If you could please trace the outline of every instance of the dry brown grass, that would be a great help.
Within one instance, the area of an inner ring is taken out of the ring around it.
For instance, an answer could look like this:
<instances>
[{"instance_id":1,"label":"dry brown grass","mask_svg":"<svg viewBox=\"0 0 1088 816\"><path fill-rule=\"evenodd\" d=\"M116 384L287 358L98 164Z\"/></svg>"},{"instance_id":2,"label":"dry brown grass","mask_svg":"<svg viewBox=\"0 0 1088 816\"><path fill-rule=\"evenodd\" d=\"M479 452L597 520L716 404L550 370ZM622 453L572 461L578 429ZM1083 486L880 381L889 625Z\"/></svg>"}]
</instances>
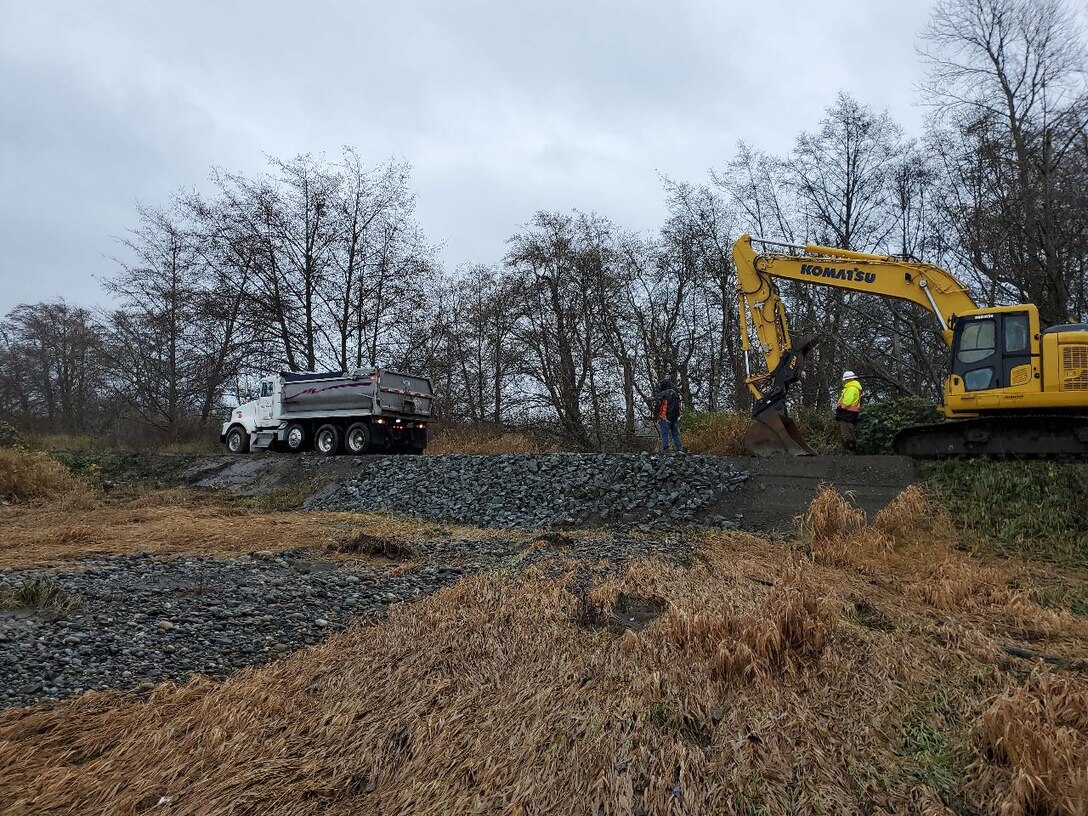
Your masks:
<instances>
[{"instance_id":1,"label":"dry brown grass","mask_svg":"<svg viewBox=\"0 0 1088 816\"><path fill-rule=\"evenodd\" d=\"M617 636L578 624L572 573L557 582L539 571L513 581L478 575L413 607L397 607L383 625L355 629L264 670L241 672L220 685L205 681L159 688L144 702L117 694L87 695L46 711L13 711L0 716L0 764L12 770L0 783L0 802L39 813L130 813L166 798L174 815L234 811L288 814L411 813L670 813L683 813L906 812L919 783L897 758L884 732L895 728L912 683L933 677L936 667L910 660L893 644L844 629L835 592L802 564L779 564L772 587L738 583L753 564L710 550L704 563L689 570L654 562L641 563L596 589L602 595L660 596L670 610L640 631Z\"/></svg>"},{"instance_id":2,"label":"dry brown grass","mask_svg":"<svg viewBox=\"0 0 1088 816\"><path fill-rule=\"evenodd\" d=\"M524 454L553 452L557 450L526 434L517 432L499 432L485 428L445 429L428 441L427 453L432 455L451 454Z\"/></svg>"},{"instance_id":3,"label":"dry brown grass","mask_svg":"<svg viewBox=\"0 0 1088 816\"><path fill-rule=\"evenodd\" d=\"M1075 643L1075 633L1088 633L1083 620L1063 609L1044 607L1031 598L1031 592L1016 587L1025 568L1016 560L998 564L985 564L957 549L956 531L947 511L920 486L907 487L875 517L871 525L846 496L829 487L821 488L799 525L814 561L823 565L852 568L898 590L897 605L920 601L928 609L955 616L958 621L989 625L992 631L1013 639L1054 639L1055 653L1076 658L1085 656Z\"/></svg>"},{"instance_id":4,"label":"dry brown grass","mask_svg":"<svg viewBox=\"0 0 1088 816\"><path fill-rule=\"evenodd\" d=\"M1088 812L1088 684L1072 677L1058 675L1039 667L1024 684L1007 690L982 714L971 733L971 742L976 758L969 770L968 787L979 806L1006 816L1031 816L1035 814L1064 814L1080 816Z\"/></svg>"},{"instance_id":5,"label":"dry brown grass","mask_svg":"<svg viewBox=\"0 0 1088 816\"><path fill-rule=\"evenodd\" d=\"M684 429L683 442L685 449L695 454L735 457L749 455L743 443L743 438L753 422L750 414L738 412L699 416L689 426Z\"/></svg>"},{"instance_id":6,"label":"dry brown grass","mask_svg":"<svg viewBox=\"0 0 1088 816\"><path fill-rule=\"evenodd\" d=\"M466 527L448 527L375 513L275 512L247 508L218 497L184 490L161 490L125 497L83 493L78 507L66 499L0 508L0 569L60 564L80 558L150 552L166 558L186 554L232 556L262 550L277 552L288 549L335 549L343 542L364 534L386 540L408 541L456 535L464 538L492 536L497 531L481 531Z\"/></svg>"},{"instance_id":7,"label":"dry brown grass","mask_svg":"<svg viewBox=\"0 0 1088 816\"><path fill-rule=\"evenodd\" d=\"M0 449L0 498L17 502L54 498L82 496L90 490L86 484L72 475L64 466L42 453L15 449Z\"/></svg>"},{"instance_id":8,"label":"dry brown grass","mask_svg":"<svg viewBox=\"0 0 1088 816\"><path fill-rule=\"evenodd\" d=\"M876 530L888 539L890 546L901 548L916 544L929 545L935 542L955 542L957 535L954 524L948 512L922 485L909 485L876 515L873 524Z\"/></svg>"},{"instance_id":9,"label":"dry brown grass","mask_svg":"<svg viewBox=\"0 0 1088 816\"><path fill-rule=\"evenodd\" d=\"M842 494L832 486L823 485L799 521L801 536L807 542L814 557L824 564L862 566L887 562L891 555L911 556L914 550L920 548L932 556L934 546L950 551L956 540L956 532L949 513L921 485L910 485L902 491L869 522L864 513L853 504L851 493Z\"/></svg>"},{"instance_id":10,"label":"dry brown grass","mask_svg":"<svg viewBox=\"0 0 1088 816\"><path fill-rule=\"evenodd\" d=\"M852 563L863 544L862 535L866 520L865 514L851 503L848 498L829 485L822 485L800 521L802 536L807 539L813 556L822 563L833 565Z\"/></svg>"},{"instance_id":11,"label":"dry brown grass","mask_svg":"<svg viewBox=\"0 0 1088 816\"><path fill-rule=\"evenodd\" d=\"M581 569L549 577L562 558L518 578L477 575L416 605L395 607L385 623L353 629L265 669L242 671L221 684L199 679L183 686L161 685L144 701L115 693L85 695L48 710L18 710L0 714L0 811L16 813L134 813L156 803L175 816L221 812L296 814L416 813L669 814L837 813L948 814L967 793L965 770L973 758L969 792L979 812L995 812L1022 771L1046 791L1051 809L1009 811L1077 814L1068 804L1081 791L1076 762L1083 758L1084 680L1052 680L1045 700L1022 712L1037 688L987 708L986 697L1019 684L961 646L978 632L964 630L954 645L939 645L918 616L894 637L857 624L842 598L867 584L853 571L793 560L751 537L725 533L711 539L691 569L654 561L640 561L590 590L600 608L621 612L626 598L659 598L665 610L643 628L618 634L586 625L579 615ZM933 688L940 689L939 737L961 747L960 759L936 771L899 737ZM1014 750L1005 741L1013 722L1035 727L1042 735Z\"/></svg>"},{"instance_id":12,"label":"dry brown grass","mask_svg":"<svg viewBox=\"0 0 1088 816\"><path fill-rule=\"evenodd\" d=\"M790 545L736 532L707 533L690 567L653 560L635 561L619 573L589 580L594 565L569 564L559 539L550 560L519 576L476 575L418 604L395 606L385 622L354 628L269 667L240 672L222 683L199 679L182 686L163 684L143 700L117 693L91 693L47 709L10 710L0 716L0 813L140 813L160 802L163 813L390 814L439 813L598 814L948 814L964 812L1083 816L1088 679L1074 674L1040 672L1026 685L1020 672L1031 665L1001 653L1011 608L1021 615L1044 614L1007 587L1010 570L979 564L914 524L925 498L910 492L869 525L831 495L820 494L805 528L825 543L845 534L872 538L871 550L804 560ZM990 582L943 603L916 590L936 568L984 571ZM340 542L364 532L375 539L412 540L409 531L450 534L445 528L375 517L369 527L353 517L334 529ZM1088 622L1070 618L1033 645L1054 653L1084 652ZM633 599L650 599L653 612L624 633L597 625L605 619L622 623ZM130 514L176 509L183 497L167 494L125 508Z\"/></svg>"},{"instance_id":13,"label":"dry brown grass","mask_svg":"<svg viewBox=\"0 0 1088 816\"><path fill-rule=\"evenodd\" d=\"M364 531L358 531L329 545L329 551L337 554L378 556L392 560L405 560L414 558L417 554L416 549L410 542L400 538L380 536Z\"/></svg>"}]
</instances>

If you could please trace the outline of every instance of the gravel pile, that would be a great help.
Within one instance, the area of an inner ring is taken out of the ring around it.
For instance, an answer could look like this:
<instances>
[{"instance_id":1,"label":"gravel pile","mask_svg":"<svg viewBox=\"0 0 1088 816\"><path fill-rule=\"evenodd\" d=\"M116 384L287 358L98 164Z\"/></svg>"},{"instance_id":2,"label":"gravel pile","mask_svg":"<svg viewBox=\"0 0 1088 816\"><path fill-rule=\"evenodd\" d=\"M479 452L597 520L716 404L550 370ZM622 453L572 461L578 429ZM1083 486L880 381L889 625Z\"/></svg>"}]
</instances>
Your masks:
<instances>
[{"instance_id":1,"label":"gravel pile","mask_svg":"<svg viewBox=\"0 0 1088 816\"><path fill-rule=\"evenodd\" d=\"M331 561L306 552L258 553L233 559L192 558L163 561L144 555L86 560L65 570L12 570L0 572L0 589L17 587L35 579L47 579L80 605L60 618L46 610L0 610L0 708L59 699L93 689L146 690L161 680L185 681L192 673L222 677L241 667L262 664L317 642L356 619L378 619L392 603L417 600L477 571L499 568L521 569L558 553L586 563L589 571L614 571L629 557L655 555L679 559L691 556L692 542L684 536L618 536L605 540L549 533L527 541L445 539L410 543L415 569L405 572L397 562L378 560Z\"/></svg>"},{"instance_id":2,"label":"gravel pile","mask_svg":"<svg viewBox=\"0 0 1088 816\"><path fill-rule=\"evenodd\" d=\"M99 688L135 688L167 679L182 680L194 673L221 676L243 666L262 663L311 643L341 627L350 616L380 613L390 603L417 598L461 578L462 567L429 568L414 574L386 578L374 570L344 571L334 562L288 553L268 558L154 560L148 556L130 556L87 563L89 568L75 573L12 571L0 575L0 588L38 577L48 578L81 603L83 612L69 620L51 620L49 615L24 611L0 612L0 706L23 704Z\"/></svg>"},{"instance_id":3,"label":"gravel pile","mask_svg":"<svg viewBox=\"0 0 1088 816\"><path fill-rule=\"evenodd\" d=\"M605 525L636 526L644 530L693 523L724 527L738 526L737 493L748 476L724 459L683 454L661 455L643 454L568 454L476 456L378 457L363 459L351 478L315 494L306 502L306 508L337 510L380 510L438 520L492 527L567 527Z\"/></svg>"}]
</instances>

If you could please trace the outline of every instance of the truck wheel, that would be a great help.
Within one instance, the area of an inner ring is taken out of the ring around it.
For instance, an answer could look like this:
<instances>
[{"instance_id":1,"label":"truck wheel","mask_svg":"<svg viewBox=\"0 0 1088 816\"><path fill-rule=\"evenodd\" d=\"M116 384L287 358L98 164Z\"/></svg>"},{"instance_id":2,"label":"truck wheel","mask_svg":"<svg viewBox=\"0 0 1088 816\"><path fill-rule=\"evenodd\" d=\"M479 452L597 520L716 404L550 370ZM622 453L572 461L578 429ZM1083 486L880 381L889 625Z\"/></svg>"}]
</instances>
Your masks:
<instances>
[{"instance_id":1,"label":"truck wheel","mask_svg":"<svg viewBox=\"0 0 1088 816\"><path fill-rule=\"evenodd\" d=\"M233 454L244 454L248 452L250 448L250 442L249 435L240 426L234 426L228 432L225 440L228 450Z\"/></svg>"},{"instance_id":2,"label":"truck wheel","mask_svg":"<svg viewBox=\"0 0 1088 816\"><path fill-rule=\"evenodd\" d=\"M291 452L301 452L306 441L306 434L304 426L298 423L293 423L287 427L285 435L285 445L287 450Z\"/></svg>"},{"instance_id":3,"label":"truck wheel","mask_svg":"<svg viewBox=\"0 0 1088 816\"><path fill-rule=\"evenodd\" d=\"M364 454L368 451L371 440L371 435L369 426L366 423L358 422L351 425L347 430L344 441L345 448L349 454L356 455L360 455Z\"/></svg>"},{"instance_id":4,"label":"truck wheel","mask_svg":"<svg viewBox=\"0 0 1088 816\"><path fill-rule=\"evenodd\" d=\"M338 452L340 445L340 431L335 425L329 424L321 425L316 433L314 439L314 445L315 451L321 454L331 456Z\"/></svg>"}]
</instances>

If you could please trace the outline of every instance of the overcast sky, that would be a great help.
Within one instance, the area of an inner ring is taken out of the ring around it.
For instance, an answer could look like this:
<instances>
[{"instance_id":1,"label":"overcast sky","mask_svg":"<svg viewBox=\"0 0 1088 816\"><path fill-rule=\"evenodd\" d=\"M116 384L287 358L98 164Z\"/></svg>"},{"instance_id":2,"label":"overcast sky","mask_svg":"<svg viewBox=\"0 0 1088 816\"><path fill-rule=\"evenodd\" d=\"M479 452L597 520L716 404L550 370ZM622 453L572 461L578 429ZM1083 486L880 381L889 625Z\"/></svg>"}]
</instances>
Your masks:
<instances>
[{"instance_id":1,"label":"overcast sky","mask_svg":"<svg viewBox=\"0 0 1088 816\"><path fill-rule=\"evenodd\" d=\"M107 302L95 278L111 274L117 237L135 223L135 202L164 203L176 188L203 188L211 165L258 174L266 154L287 157L303 152L338 153L341 145L352 144L370 164L394 157L411 161L421 224L450 269L465 261L496 262L504 254L504 241L538 209L595 210L632 229L654 229L664 217L660 175L695 181L723 162L739 138L771 151L787 152L798 130L812 129L840 89L892 115L913 133L924 115L916 104L920 67L914 48L931 4L909 0L717 0L619 0L328 2L149 0L122 2L0 0L0 316L19 303L59 297L88 306Z\"/></svg>"}]
</instances>

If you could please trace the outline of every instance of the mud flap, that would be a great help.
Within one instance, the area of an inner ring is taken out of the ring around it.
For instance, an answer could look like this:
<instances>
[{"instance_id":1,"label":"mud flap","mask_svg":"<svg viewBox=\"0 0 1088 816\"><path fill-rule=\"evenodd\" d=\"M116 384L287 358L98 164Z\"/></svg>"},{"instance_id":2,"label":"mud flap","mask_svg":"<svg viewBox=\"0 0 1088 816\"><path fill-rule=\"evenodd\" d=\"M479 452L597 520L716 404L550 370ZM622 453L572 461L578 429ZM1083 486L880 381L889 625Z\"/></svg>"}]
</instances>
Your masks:
<instances>
[{"instance_id":1,"label":"mud flap","mask_svg":"<svg viewBox=\"0 0 1088 816\"><path fill-rule=\"evenodd\" d=\"M810 456L816 453L807 443L792 419L787 415L784 402L780 402L766 408L754 417L753 423L743 438L744 447L752 454L759 457L783 454L798 456Z\"/></svg>"}]
</instances>

